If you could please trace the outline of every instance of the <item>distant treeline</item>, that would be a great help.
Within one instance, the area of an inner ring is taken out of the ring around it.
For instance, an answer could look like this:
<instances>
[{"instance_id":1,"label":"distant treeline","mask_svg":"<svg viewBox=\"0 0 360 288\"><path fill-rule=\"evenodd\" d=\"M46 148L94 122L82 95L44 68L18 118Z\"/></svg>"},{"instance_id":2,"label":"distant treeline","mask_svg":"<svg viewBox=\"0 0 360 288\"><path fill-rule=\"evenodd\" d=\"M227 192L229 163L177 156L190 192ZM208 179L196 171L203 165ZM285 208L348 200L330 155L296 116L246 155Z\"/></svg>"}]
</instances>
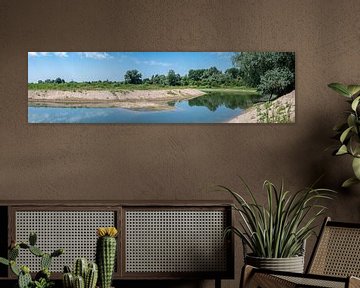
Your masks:
<instances>
[{"instance_id":1,"label":"distant treeline","mask_svg":"<svg viewBox=\"0 0 360 288\"><path fill-rule=\"evenodd\" d=\"M148 78L143 79L141 71L135 70L127 70L124 76L124 81L113 81L105 80L77 82L73 81L67 82L62 78L39 80L36 84L80 84L78 83L91 84L101 87L101 86L105 87L111 85L115 87L119 87L122 85L130 84L135 85L153 85L165 87L168 86L191 86L212 87L235 86L243 86L245 85L240 76L240 69L234 67L227 69L224 73L215 67L212 67L207 69L190 69L187 75L182 76L173 70L169 70L166 75L155 74ZM61 85L65 87L70 85Z\"/></svg>"},{"instance_id":2,"label":"distant treeline","mask_svg":"<svg viewBox=\"0 0 360 288\"><path fill-rule=\"evenodd\" d=\"M126 71L124 77L124 81L92 81L76 82L72 81L68 82L61 78L41 80L36 83L29 83L29 89L128 89L134 85L138 89L147 89L155 87L183 86L211 88L216 87L241 87L243 86L256 88L261 95L270 95L270 100L273 95L282 95L295 89L295 54L291 52L242 52L240 53L235 53L232 60L234 67L228 69L223 72L214 66L207 69L190 69L186 75L182 76L173 70L169 70L166 75L155 74L148 78L143 78L141 72L135 69Z\"/></svg>"}]
</instances>

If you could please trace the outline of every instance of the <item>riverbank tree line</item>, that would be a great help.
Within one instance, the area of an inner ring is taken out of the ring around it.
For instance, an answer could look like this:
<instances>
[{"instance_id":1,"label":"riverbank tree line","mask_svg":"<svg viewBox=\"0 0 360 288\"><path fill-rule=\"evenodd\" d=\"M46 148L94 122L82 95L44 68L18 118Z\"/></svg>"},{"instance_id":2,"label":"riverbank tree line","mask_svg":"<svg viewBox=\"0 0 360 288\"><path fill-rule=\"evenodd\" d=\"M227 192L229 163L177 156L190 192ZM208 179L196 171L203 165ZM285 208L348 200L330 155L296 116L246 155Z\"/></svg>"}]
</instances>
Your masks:
<instances>
[{"instance_id":1,"label":"riverbank tree line","mask_svg":"<svg viewBox=\"0 0 360 288\"><path fill-rule=\"evenodd\" d=\"M190 69L187 74L182 76L174 70L169 70L167 74L155 74L148 78L143 78L142 73L135 69L126 71L123 81L113 81L105 80L77 82L72 81L68 82L61 78L41 80L36 83L28 83L29 89L60 89L64 90L79 89L108 89L112 90L121 89L147 89L167 87L193 87L197 88L238 87L249 87L256 88L259 93L263 95L269 95L269 100L275 95L279 96L287 93L295 89L295 54L291 52L240 52L234 54L232 59L234 67L228 69L223 72L216 67L212 67L205 69Z\"/></svg>"}]
</instances>

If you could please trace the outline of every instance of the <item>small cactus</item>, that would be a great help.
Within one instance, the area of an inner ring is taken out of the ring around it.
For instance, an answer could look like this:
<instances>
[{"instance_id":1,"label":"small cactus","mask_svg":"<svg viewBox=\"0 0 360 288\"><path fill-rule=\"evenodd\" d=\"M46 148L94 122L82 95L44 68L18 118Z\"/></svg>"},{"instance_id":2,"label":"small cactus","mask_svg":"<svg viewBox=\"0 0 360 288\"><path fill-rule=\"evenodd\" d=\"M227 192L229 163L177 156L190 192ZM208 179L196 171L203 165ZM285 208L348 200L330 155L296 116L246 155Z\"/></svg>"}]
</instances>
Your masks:
<instances>
[{"instance_id":1,"label":"small cactus","mask_svg":"<svg viewBox=\"0 0 360 288\"><path fill-rule=\"evenodd\" d=\"M63 288L95 288L97 283L98 275L98 269L96 263L92 263L86 264L88 263L87 259L83 258L77 258L74 264L74 273L71 273L71 270L69 266L64 266L63 281Z\"/></svg>"},{"instance_id":2,"label":"small cactus","mask_svg":"<svg viewBox=\"0 0 360 288\"><path fill-rule=\"evenodd\" d=\"M85 288L95 288L96 286L97 281L98 277L98 267L96 263L89 263L87 273L86 271L85 284Z\"/></svg>"},{"instance_id":3,"label":"small cactus","mask_svg":"<svg viewBox=\"0 0 360 288\"><path fill-rule=\"evenodd\" d=\"M75 276L74 279L74 286L72 287L77 288L85 288L85 285L84 280L82 276Z\"/></svg>"},{"instance_id":4,"label":"small cactus","mask_svg":"<svg viewBox=\"0 0 360 288\"><path fill-rule=\"evenodd\" d=\"M63 287L66 288L73 288L74 286L74 277L72 273L68 272L66 273L64 273L62 278L63 282Z\"/></svg>"},{"instance_id":5,"label":"small cactus","mask_svg":"<svg viewBox=\"0 0 360 288\"><path fill-rule=\"evenodd\" d=\"M86 258L80 258L75 261L74 272L74 273L76 276L80 276L84 279L85 279L86 273L88 267L88 263Z\"/></svg>"},{"instance_id":6,"label":"small cactus","mask_svg":"<svg viewBox=\"0 0 360 288\"><path fill-rule=\"evenodd\" d=\"M112 276L114 269L116 254L116 241L117 231L115 227L109 227L105 228L97 228L97 234L99 237L97 241L96 254L96 258L99 270L99 280L101 288L110 288L111 286Z\"/></svg>"}]
</instances>

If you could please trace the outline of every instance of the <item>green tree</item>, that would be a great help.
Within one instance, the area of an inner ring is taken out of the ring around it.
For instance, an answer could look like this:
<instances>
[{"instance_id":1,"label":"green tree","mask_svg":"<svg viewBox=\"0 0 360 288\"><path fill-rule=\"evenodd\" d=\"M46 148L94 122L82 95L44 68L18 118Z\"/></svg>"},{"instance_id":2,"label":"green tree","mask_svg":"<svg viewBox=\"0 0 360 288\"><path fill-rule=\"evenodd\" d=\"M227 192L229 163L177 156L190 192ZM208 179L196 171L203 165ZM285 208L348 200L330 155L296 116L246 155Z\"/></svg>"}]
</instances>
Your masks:
<instances>
[{"instance_id":1,"label":"green tree","mask_svg":"<svg viewBox=\"0 0 360 288\"><path fill-rule=\"evenodd\" d=\"M141 84L142 82L142 75L139 71L135 69L136 70L130 70L126 71L125 76L124 74L125 83L130 84Z\"/></svg>"},{"instance_id":2,"label":"green tree","mask_svg":"<svg viewBox=\"0 0 360 288\"><path fill-rule=\"evenodd\" d=\"M197 70L192 69L190 71L189 69L188 75L188 79L192 81L193 83L196 82L200 81L202 79L203 75L206 70L207 69L195 69Z\"/></svg>"},{"instance_id":3,"label":"green tree","mask_svg":"<svg viewBox=\"0 0 360 288\"><path fill-rule=\"evenodd\" d=\"M54 81L54 83L58 84L65 83L65 80L58 77L58 79L57 77Z\"/></svg>"},{"instance_id":4,"label":"green tree","mask_svg":"<svg viewBox=\"0 0 360 288\"><path fill-rule=\"evenodd\" d=\"M240 76L240 70L237 68L233 67L228 69L225 71L225 74L229 76L231 79L235 80L239 78Z\"/></svg>"},{"instance_id":5,"label":"green tree","mask_svg":"<svg viewBox=\"0 0 360 288\"><path fill-rule=\"evenodd\" d=\"M153 84L164 86L167 85L167 80L165 75L161 75L155 74L157 75L152 75L151 80L150 78L150 83Z\"/></svg>"},{"instance_id":6,"label":"green tree","mask_svg":"<svg viewBox=\"0 0 360 288\"><path fill-rule=\"evenodd\" d=\"M233 63L240 69L240 74L246 84L252 87L257 87L260 83L261 77L269 70L277 68L286 68L291 71L291 73L295 74L295 54L292 52L241 52L234 55L233 59Z\"/></svg>"},{"instance_id":7,"label":"green tree","mask_svg":"<svg viewBox=\"0 0 360 288\"><path fill-rule=\"evenodd\" d=\"M264 75L261 76L260 83L257 89L262 95L269 95L269 102L273 95L282 95L291 91L294 89L294 74L287 68L276 68L271 70L266 71Z\"/></svg>"},{"instance_id":8,"label":"green tree","mask_svg":"<svg viewBox=\"0 0 360 288\"><path fill-rule=\"evenodd\" d=\"M169 70L167 77L167 79L168 85L172 86L176 86L181 84L181 77L178 73L177 75L174 70Z\"/></svg>"}]
</instances>

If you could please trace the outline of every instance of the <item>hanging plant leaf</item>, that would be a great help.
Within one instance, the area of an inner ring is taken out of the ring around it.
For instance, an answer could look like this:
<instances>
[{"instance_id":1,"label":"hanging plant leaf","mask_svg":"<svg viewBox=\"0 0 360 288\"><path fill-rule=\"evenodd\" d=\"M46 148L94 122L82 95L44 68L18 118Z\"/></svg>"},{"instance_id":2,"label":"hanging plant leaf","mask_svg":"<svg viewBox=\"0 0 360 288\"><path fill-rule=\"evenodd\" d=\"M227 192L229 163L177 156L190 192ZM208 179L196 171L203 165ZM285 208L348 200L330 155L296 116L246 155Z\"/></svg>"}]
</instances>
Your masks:
<instances>
[{"instance_id":1,"label":"hanging plant leaf","mask_svg":"<svg viewBox=\"0 0 360 288\"><path fill-rule=\"evenodd\" d=\"M348 85L347 88L348 91L351 96L356 97L360 94L360 85Z\"/></svg>"},{"instance_id":2,"label":"hanging plant leaf","mask_svg":"<svg viewBox=\"0 0 360 288\"><path fill-rule=\"evenodd\" d=\"M346 85L339 83L332 83L327 86L343 96L347 97L351 97L350 93L348 89L347 85Z\"/></svg>"},{"instance_id":3,"label":"hanging plant leaf","mask_svg":"<svg viewBox=\"0 0 360 288\"><path fill-rule=\"evenodd\" d=\"M357 178L358 179L360 180L360 158L355 157L353 160L352 165L353 170L355 175Z\"/></svg>"},{"instance_id":4,"label":"hanging plant leaf","mask_svg":"<svg viewBox=\"0 0 360 288\"><path fill-rule=\"evenodd\" d=\"M347 188L355 184L356 184L360 183L360 180L355 177L351 177L353 178L350 178L343 182L342 187Z\"/></svg>"},{"instance_id":5,"label":"hanging plant leaf","mask_svg":"<svg viewBox=\"0 0 360 288\"><path fill-rule=\"evenodd\" d=\"M356 97L352 102L351 107L353 111L356 111L360 100L360 96Z\"/></svg>"},{"instance_id":6,"label":"hanging plant leaf","mask_svg":"<svg viewBox=\"0 0 360 288\"><path fill-rule=\"evenodd\" d=\"M340 139L341 143L345 143L344 142L346 139L349 133L352 129L352 127L347 127L349 128L345 129L343 133L341 134Z\"/></svg>"},{"instance_id":7,"label":"hanging plant leaf","mask_svg":"<svg viewBox=\"0 0 360 288\"><path fill-rule=\"evenodd\" d=\"M346 145L342 145L338 150L335 155L340 156L338 155L343 155L348 153L348 149L347 149Z\"/></svg>"}]
</instances>

